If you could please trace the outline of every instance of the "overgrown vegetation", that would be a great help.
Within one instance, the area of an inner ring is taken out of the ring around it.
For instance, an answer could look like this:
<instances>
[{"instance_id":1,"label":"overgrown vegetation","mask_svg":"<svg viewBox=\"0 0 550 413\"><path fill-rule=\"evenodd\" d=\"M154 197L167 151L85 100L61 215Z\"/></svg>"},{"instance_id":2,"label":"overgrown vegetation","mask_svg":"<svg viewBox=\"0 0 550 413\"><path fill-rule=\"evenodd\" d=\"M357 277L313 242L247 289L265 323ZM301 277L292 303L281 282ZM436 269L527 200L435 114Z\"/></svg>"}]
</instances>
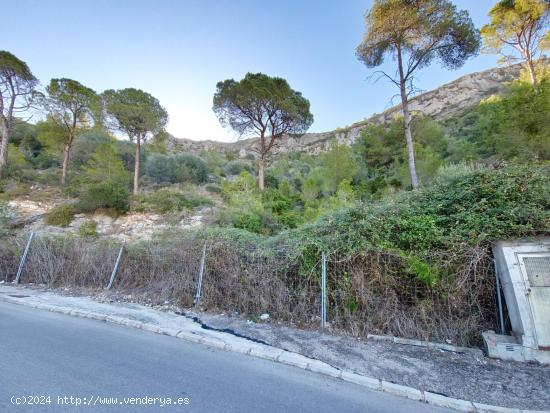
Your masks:
<instances>
[{"instance_id":1,"label":"overgrown vegetation","mask_svg":"<svg viewBox=\"0 0 550 413\"><path fill-rule=\"evenodd\" d=\"M272 236L255 235L246 230L225 228L167 233L151 241L136 242L129 245L120 267L115 288L147 296L161 302L168 300L188 307L192 302L202 245L206 239L208 250L202 302L205 308L236 311L250 316L267 312L275 319L292 322L304 327L317 324L320 281L320 252L328 253L329 319L334 329L357 335L372 333L391 334L470 345L479 343L479 331L494 327L496 320L492 260L489 248L493 239L539 235L550 231L549 185L550 164L531 166L502 166L495 168L466 167L448 168L436 177L432 186L417 192L404 192L391 200L361 204L324 216L316 222ZM25 270L25 280L55 286L77 286L101 289L106 283L118 247L106 241L63 237L46 239L42 238L34 245ZM2 250L11 252L4 259L5 273L12 277L17 264L17 252L24 246L21 238L17 246L4 244Z\"/></svg>"},{"instance_id":2,"label":"overgrown vegetation","mask_svg":"<svg viewBox=\"0 0 550 413\"><path fill-rule=\"evenodd\" d=\"M56 205L45 215L45 224L70 228L76 214L87 214L76 235L37 238L25 270L26 280L56 286L104 287L119 245L99 235L92 213L106 213L114 217L131 212L163 214L174 223L195 208L211 207L214 224L199 231L169 231L151 240L128 243L115 288L191 306L201 247L206 241L208 251L203 306L255 316L267 311L273 318L307 326L318 322L320 254L328 254L329 319L333 328L359 336L377 332L470 345L478 343L480 330L495 328L494 277L490 246L494 240L550 234L550 74L542 67L535 81L516 80L502 95L490 97L458 117L438 121L408 111L386 124L368 124L351 147L329 138L326 151L320 153L292 152L274 156L273 145L289 133L303 133L313 121L308 102L282 79L249 73L240 83L230 80L218 84L214 107L221 119L242 134L260 129L259 158L229 150L225 152L181 153L164 131L168 115L156 98L138 89L110 90L99 97L79 83L61 78L86 93L86 106L69 133L59 125L70 116L63 105L35 125L10 117L10 142L0 156L0 200L50 201ZM478 36L466 14L458 13L448 1L407 3L407 14L414 17L420 38L431 39L432 6L443 6L437 36L427 43L449 49L440 59L448 66L457 66L478 49ZM0 206L0 269L6 281L12 279L24 238L12 237L4 204ZM368 66L377 66L388 49L373 25L360 52ZM432 62L435 51L407 46L420 67ZM367 22L380 24L391 37L395 33L375 7ZM379 1L376 7L390 7L387 11L405 18L398 3ZM399 79L404 107L408 103L406 87L413 71ZM30 71L26 74L29 94L37 83ZM108 125L127 135L128 141L117 140ZM0 53L0 64L12 64L14 56ZM463 38L452 38L456 29L463 29ZM63 186L59 184L61 166Z\"/></svg>"},{"instance_id":3,"label":"overgrown vegetation","mask_svg":"<svg viewBox=\"0 0 550 413\"><path fill-rule=\"evenodd\" d=\"M201 196L185 194L180 192L167 189L161 189L153 193L134 197L134 204L131 210L138 212L145 212L164 213L188 210L203 206L211 206L213 202L209 199Z\"/></svg>"},{"instance_id":4,"label":"overgrown vegetation","mask_svg":"<svg viewBox=\"0 0 550 413\"><path fill-rule=\"evenodd\" d=\"M7 207L4 203L0 201L0 240L9 234L8 223L8 214Z\"/></svg>"},{"instance_id":5,"label":"overgrown vegetation","mask_svg":"<svg viewBox=\"0 0 550 413\"><path fill-rule=\"evenodd\" d=\"M96 237L98 236L97 229L97 223L93 220L90 219L83 222L80 226L78 230L78 234L83 237Z\"/></svg>"},{"instance_id":6,"label":"overgrown vegetation","mask_svg":"<svg viewBox=\"0 0 550 413\"><path fill-rule=\"evenodd\" d=\"M77 210L73 204L62 204L53 208L46 214L45 218L45 222L49 225L61 227L66 227L70 225L74 218L74 216L77 212Z\"/></svg>"},{"instance_id":7,"label":"overgrown vegetation","mask_svg":"<svg viewBox=\"0 0 550 413\"><path fill-rule=\"evenodd\" d=\"M389 199L411 187L403 124L401 117L385 125L368 125L352 147L332 142L329 150L318 155L291 152L278 156L265 170L265 191L260 191L256 182L258 171L254 157L237 158L237 154L207 151L198 156L167 151L165 135L159 135L142 149L140 163L146 165L140 179L145 192L136 196L130 195L131 172L135 163L135 151L132 143L116 140L100 128L90 129L75 137L72 148L71 173L63 190L66 195L78 198L76 206L81 213L105 209L119 215L130 211L163 213L191 209L224 201L215 221L221 226L231 226L259 234L271 235L315 221L322 215L352 206L356 203ZM462 115L440 122L416 114L411 126L415 141L416 171L420 181L426 188L431 185L441 169L458 168L476 163L482 166L497 165L503 161L515 164L546 161L550 156L550 135L546 126L550 121L550 80L543 72L536 88L529 82L519 80L511 84L505 94L485 100ZM16 124L8 168L9 177L0 182L0 197L7 200L17 196L31 196L30 187L36 182L46 186L57 186L56 169L63 163L58 141L52 137L58 133L55 124L46 119L35 126L22 122Z\"/></svg>"},{"instance_id":8,"label":"overgrown vegetation","mask_svg":"<svg viewBox=\"0 0 550 413\"><path fill-rule=\"evenodd\" d=\"M170 156L157 153L153 153L147 158L146 167L146 174L158 183L177 183L186 182L194 184L201 184L207 181L208 174L208 170L204 161L196 156L185 154L179 154L174 156Z\"/></svg>"}]
</instances>

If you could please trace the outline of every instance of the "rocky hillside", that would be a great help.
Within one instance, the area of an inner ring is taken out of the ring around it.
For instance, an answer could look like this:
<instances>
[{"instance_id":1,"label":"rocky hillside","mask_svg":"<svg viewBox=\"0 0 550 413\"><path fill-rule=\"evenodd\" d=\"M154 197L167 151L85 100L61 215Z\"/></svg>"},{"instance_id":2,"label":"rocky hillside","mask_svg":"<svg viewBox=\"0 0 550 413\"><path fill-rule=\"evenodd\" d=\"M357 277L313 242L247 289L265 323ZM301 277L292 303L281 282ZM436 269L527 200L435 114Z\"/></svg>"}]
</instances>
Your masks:
<instances>
[{"instance_id":1,"label":"rocky hillside","mask_svg":"<svg viewBox=\"0 0 550 413\"><path fill-rule=\"evenodd\" d=\"M437 120L441 120L458 115L487 97L502 92L506 84L519 76L522 66L518 64L506 67L494 68L486 71L469 74L459 78L434 90L418 95L411 100L411 109L420 112ZM384 123L394 118L400 111L400 105L397 105L380 114L376 114L365 120L344 128L339 128L333 131L318 133L308 133L299 137L290 137L282 141L276 149L279 154L292 151L305 151L315 154L328 149L331 141L334 137L339 142L349 145L353 143L365 126L371 123ZM233 152L242 158L256 155L254 148L256 139L246 139L228 143L207 140L203 141L196 141L171 137L168 144L174 152L187 152L198 154L205 150L214 150L226 153Z\"/></svg>"}]
</instances>

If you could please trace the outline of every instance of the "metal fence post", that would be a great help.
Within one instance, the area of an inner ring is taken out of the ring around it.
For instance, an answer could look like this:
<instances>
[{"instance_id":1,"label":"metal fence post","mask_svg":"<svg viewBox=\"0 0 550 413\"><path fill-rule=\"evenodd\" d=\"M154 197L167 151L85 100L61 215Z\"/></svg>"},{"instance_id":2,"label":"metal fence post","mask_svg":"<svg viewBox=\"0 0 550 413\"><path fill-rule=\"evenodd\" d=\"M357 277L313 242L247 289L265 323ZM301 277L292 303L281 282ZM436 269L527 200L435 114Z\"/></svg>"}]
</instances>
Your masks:
<instances>
[{"instance_id":1,"label":"metal fence post","mask_svg":"<svg viewBox=\"0 0 550 413\"><path fill-rule=\"evenodd\" d=\"M326 255L323 251L322 256L322 268L321 299L321 328L324 329L326 325L326 318L327 320L326 313Z\"/></svg>"},{"instance_id":2,"label":"metal fence post","mask_svg":"<svg viewBox=\"0 0 550 413\"><path fill-rule=\"evenodd\" d=\"M203 277L205 268L206 246L206 240L203 247L202 255L200 263L200 267L195 296L194 301L194 306L198 305L201 297L201 293Z\"/></svg>"},{"instance_id":3,"label":"metal fence post","mask_svg":"<svg viewBox=\"0 0 550 413\"><path fill-rule=\"evenodd\" d=\"M495 270L496 281L497 299L498 304L499 326L500 334L504 335L505 333L505 327L504 323L503 310L501 294L501 289L499 275L496 260L493 259L494 266Z\"/></svg>"},{"instance_id":4,"label":"metal fence post","mask_svg":"<svg viewBox=\"0 0 550 413\"><path fill-rule=\"evenodd\" d=\"M113 283L116 275L120 260L123 252L124 246L124 244L120 249L113 269L112 272L109 283L107 287L107 290L111 289Z\"/></svg>"},{"instance_id":5,"label":"metal fence post","mask_svg":"<svg viewBox=\"0 0 550 413\"><path fill-rule=\"evenodd\" d=\"M34 232L31 232L23 254L21 258L17 273L16 275L15 284L19 284L23 268L30 248L30 245L34 235Z\"/></svg>"}]
</instances>

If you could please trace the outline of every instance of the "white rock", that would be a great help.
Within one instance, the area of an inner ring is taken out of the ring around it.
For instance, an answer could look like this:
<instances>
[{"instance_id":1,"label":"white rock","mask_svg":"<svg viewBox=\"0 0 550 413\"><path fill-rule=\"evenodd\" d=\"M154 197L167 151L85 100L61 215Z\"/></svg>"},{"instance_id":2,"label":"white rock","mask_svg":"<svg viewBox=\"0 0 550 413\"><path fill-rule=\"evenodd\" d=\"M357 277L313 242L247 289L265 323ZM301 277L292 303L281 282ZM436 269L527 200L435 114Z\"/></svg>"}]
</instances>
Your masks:
<instances>
[{"instance_id":1,"label":"white rock","mask_svg":"<svg viewBox=\"0 0 550 413\"><path fill-rule=\"evenodd\" d=\"M260 319L263 320L268 320L270 318L269 314L265 313L264 313L260 315Z\"/></svg>"}]
</instances>

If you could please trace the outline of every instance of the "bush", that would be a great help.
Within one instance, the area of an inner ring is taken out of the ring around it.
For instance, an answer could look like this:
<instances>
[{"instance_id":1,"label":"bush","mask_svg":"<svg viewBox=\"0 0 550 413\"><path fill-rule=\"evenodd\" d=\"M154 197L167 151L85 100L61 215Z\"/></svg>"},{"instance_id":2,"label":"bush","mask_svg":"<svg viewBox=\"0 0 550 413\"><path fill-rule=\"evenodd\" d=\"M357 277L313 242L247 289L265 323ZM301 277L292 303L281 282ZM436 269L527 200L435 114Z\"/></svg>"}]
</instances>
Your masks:
<instances>
[{"instance_id":1,"label":"bush","mask_svg":"<svg viewBox=\"0 0 550 413\"><path fill-rule=\"evenodd\" d=\"M89 184L85 187L80 196L78 204L79 209L85 212L92 212L100 208L110 209L118 213L126 213L129 209L129 192L125 184L117 181L105 181L105 182Z\"/></svg>"},{"instance_id":2,"label":"bush","mask_svg":"<svg viewBox=\"0 0 550 413\"><path fill-rule=\"evenodd\" d=\"M503 95L490 97L468 111L460 117L445 120L451 144L449 150L449 157L453 162L495 157L502 160L518 160L524 162L530 162L534 160L550 160L550 135L548 127L548 120L550 116L550 78L544 76L536 88L529 82L521 81L512 82Z\"/></svg>"},{"instance_id":3,"label":"bush","mask_svg":"<svg viewBox=\"0 0 550 413\"><path fill-rule=\"evenodd\" d=\"M31 191L29 185L14 179L6 179L0 181L0 199L8 201L12 199L17 197L29 195Z\"/></svg>"},{"instance_id":4,"label":"bush","mask_svg":"<svg viewBox=\"0 0 550 413\"><path fill-rule=\"evenodd\" d=\"M107 182L116 182L122 184L128 184L130 181L130 173L125 167L123 162L113 143L105 143L99 145L83 169L85 173L85 181L97 184Z\"/></svg>"},{"instance_id":5,"label":"bush","mask_svg":"<svg viewBox=\"0 0 550 413\"><path fill-rule=\"evenodd\" d=\"M233 161L226 164L224 169L227 175L231 176L232 175L238 175L243 171L245 170L245 165L242 163L237 161Z\"/></svg>"},{"instance_id":6,"label":"bush","mask_svg":"<svg viewBox=\"0 0 550 413\"><path fill-rule=\"evenodd\" d=\"M353 149L347 146L333 142L330 151L324 153L320 155L320 164L321 168L317 170L312 174L320 179L321 187L326 194L331 194L336 192L339 184L344 180L352 181L358 172L359 168L357 157Z\"/></svg>"},{"instance_id":7,"label":"bush","mask_svg":"<svg viewBox=\"0 0 550 413\"><path fill-rule=\"evenodd\" d=\"M152 178L158 183L166 182L173 183L189 183L198 184L206 182L208 177L208 169L206 163L201 159L195 156L186 154L180 154L175 156L171 156L158 153L152 153L147 159L145 166L145 173Z\"/></svg>"},{"instance_id":8,"label":"bush","mask_svg":"<svg viewBox=\"0 0 550 413\"><path fill-rule=\"evenodd\" d=\"M53 208L46 213L45 217L45 221L47 225L57 226L62 227L68 227L72 222L77 211L73 204L62 204Z\"/></svg>"},{"instance_id":9,"label":"bush","mask_svg":"<svg viewBox=\"0 0 550 413\"><path fill-rule=\"evenodd\" d=\"M47 151L41 151L37 156L30 159L30 161L34 168L41 169L46 169L59 166L59 160L57 156L51 152Z\"/></svg>"},{"instance_id":10,"label":"bush","mask_svg":"<svg viewBox=\"0 0 550 413\"><path fill-rule=\"evenodd\" d=\"M7 205L1 202L0 203L0 239L5 236L9 233L8 228L8 209Z\"/></svg>"},{"instance_id":11,"label":"bush","mask_svg":"<svg viewBox=\"0 0 550 413\"><path fill-rule=\"evenodd\" d=\"M196 208L202 206L211 206L212 202L210 199L195 195L190 195L166 189L162 189L148 195L142 195L135 197L134 201L133 210L141 212L152 212L161 213L176 212Z\"/></svg>"},{"instance_id":12,"label":"bush","mask_svg":"<svg viewBox=\"0 0 550 413\"><path fill-rule=\"evenodd\" d=\"M6 166L5 175L8 177L21 177L21 176L29 165L28 164L24 155L21 151L20 148L11 143L8 146L8 161Z\"/></svg>"},{"instance_id":13,"label":"bush","mask_svg":"<svg viewBox=\"0 0 550 413\"><path fill-rule=\"evenodd\" d=\"M78 230L78 234L83 237L97 237L98 233L97 232L97 223L93 220L89 219L91 220L87 220L81 224Z\"/></svg>"},{"instance_id":14,"label":"bush","mask_svg":"<svg viewBox=\"0 0 550 413\"><path fill-rule=\"evenodd\" d=\"M210 193L215 194L221 194L222 190L219 186L210 184L208 185L206 185L205 190Z\"/></svg>"},{"instance_id":15,"label":"bush","mask_svg":"<svg viewBox=\"0 0 550 413\"><path fill-rule=\"evenodd\" d=\"M149 155L145 164L145 174L150 177L154 179L157 183L168 182L175 182L176 180L175 167L174 162L172 157L162 154L158 153L154 153Z\"/></svg>"},{"instance_id":16,"label":"bush","mask_svg":"<svg viewBox=\"0 0 550 413\"><path fill-rule=\"evenodd\" d=\"M299 229L295 236L303 237L318 247L318 251L327 249L336 250L348 255L369 247L379 248L407 258L411 268L427 274L418 261L413 262L411 257L416 257L433 267L449 267L449 261L456 250L464 246L488 248L493 240L515 238L550 233L550 212L547 207L550 197L548 178L550 174L550 164L540 164L531 166L509 166L498 169L478 169L471 172L463 171L439 180L430 187L414 192L401 193L393 200L354 207L325 216L315 223Z\"/></svg>"},{"instance_id":17,"label":"bush","mask_svg":"<svg viewBox=\"0 0 550 413\"><path fill-rule=\"evenodd\" d=\"M234 175L238 175L242 172L245 171L250 173L254 173L255 169L248 163L247 163L240 161L234 160L236 161L231 161L227 163L224 167L225 173L229 176Z\"/></svg>"},{"instance_id":18,"label":"bush","mask_svg":"<svg viewBox=\"0 0 550 413\"><path fill-rule=\"evenodd\" d=\"M263 227L261 218L256 214L248 212L238 212L233 215L232 219L232 223L235 228L243 229L253 233L261 233L262 227Z\"/></svg>"},{"instance_id":19,"label":"bush","mask_svg":"<svg viewBox=\"0 0 550 413\"><path fill-rule=\"evenodd\" d=\"M181 154L175 156L175 161L177 169L177 177L179 182L199 184L206 182L208 175L208 169L205 162L201 159L195 156L187 154Z\"/></svg>"},{"instance_id":20,"label":"bush","mask_svg":"<svg viewBox=\"0 0 550 413\"><path fill-rule=\"evenodd\" d=\"M108 134L94 130L89 130L77 135L74 140L71 150L70 162L71 164L71 169L77 170L88 163L101 146L112 144L113 139Z\"/></svg>"}]
</instances>

